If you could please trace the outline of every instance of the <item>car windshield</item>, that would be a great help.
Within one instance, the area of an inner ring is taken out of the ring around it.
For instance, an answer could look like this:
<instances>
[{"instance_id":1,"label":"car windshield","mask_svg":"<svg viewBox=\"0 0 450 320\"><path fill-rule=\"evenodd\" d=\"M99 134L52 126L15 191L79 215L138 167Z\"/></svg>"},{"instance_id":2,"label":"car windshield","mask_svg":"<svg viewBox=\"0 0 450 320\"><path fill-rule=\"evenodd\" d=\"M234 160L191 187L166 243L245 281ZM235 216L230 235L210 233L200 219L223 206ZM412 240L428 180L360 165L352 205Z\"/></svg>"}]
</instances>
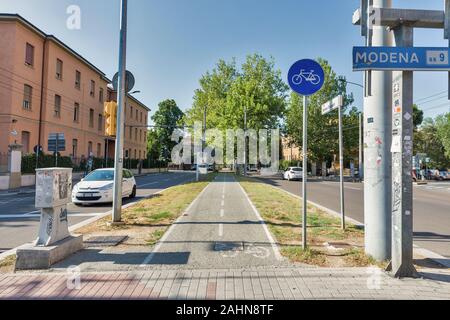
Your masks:
<instances>
[{"instance_id":1,"label":"car windshield","mask_svg":"<svg viewBox=\"0 0 450 320\"><path fill-rule=\"evenodd\" d=\"M295 172L301 172L302 170L302 168L292 168L291 170Z\"/></svg>"},{"instance_id":2,"label":"car windshield","mask_svg":"<svg viewBox=\"0 0 450 320\"><path fill-rule=\"evenodd\" d=\"M99 171L94 171L84 178L84 181L113 181L114 179L114 171L112 170L103 170Z\"/></svg>"}]
</instances>

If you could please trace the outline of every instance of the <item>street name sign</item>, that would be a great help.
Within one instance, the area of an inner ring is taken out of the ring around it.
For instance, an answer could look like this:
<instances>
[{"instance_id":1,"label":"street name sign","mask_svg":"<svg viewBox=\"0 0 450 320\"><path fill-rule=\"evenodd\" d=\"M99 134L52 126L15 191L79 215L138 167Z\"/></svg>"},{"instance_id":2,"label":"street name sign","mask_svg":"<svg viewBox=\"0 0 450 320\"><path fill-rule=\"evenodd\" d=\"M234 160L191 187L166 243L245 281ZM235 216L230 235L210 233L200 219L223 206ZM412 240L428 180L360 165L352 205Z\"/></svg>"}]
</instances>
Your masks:
<instances>
[{"instance_id":1,"label":"street name sign","mask_svg":"<svg viewBox=\"0 0 450 320\"><path fill-rule=\"evenodd\" d=\"M51 133L49 134L48 145L48 151L51 152L57 152L66 151L66 144L65 137L64 133Z\"/></svg>"},{"instance_id":2,"label":"street name sign","mask_svg":"<svg viewBox=\"0 0 450 320\"><path fill-rule=\"evenodd\" d=\"M344 99L342 95L339 95L332 100L326 103L322 106L322 115L325 115L333 111L343 107L344 101Z\"/></svg>"},{"instance_id":3,"label":"street name sign","mask_svg":"<svg viewBox=\"0 0 450 320\"><path fill-rule=\"evenodd\" d=\"M293 64L289 71L288 76L288 81L290 86L293 91L301 95L305 96L309 96L319 91L322 87L324 83L325 79L325 75L323 69L320 64L313 60L309 59L300 60Z\"/></svg>"},{"instance_id":4,"label":"street name sign","mask_svg":"<svg viewBox=\"0 0 450 320\"><path fill-rule=\"evenodd\" d=\"M428 47L353 47L353 71L381 70L416 71L450 71L450 62L449 58L450 48Z\"/></svg>"}]
</instances>

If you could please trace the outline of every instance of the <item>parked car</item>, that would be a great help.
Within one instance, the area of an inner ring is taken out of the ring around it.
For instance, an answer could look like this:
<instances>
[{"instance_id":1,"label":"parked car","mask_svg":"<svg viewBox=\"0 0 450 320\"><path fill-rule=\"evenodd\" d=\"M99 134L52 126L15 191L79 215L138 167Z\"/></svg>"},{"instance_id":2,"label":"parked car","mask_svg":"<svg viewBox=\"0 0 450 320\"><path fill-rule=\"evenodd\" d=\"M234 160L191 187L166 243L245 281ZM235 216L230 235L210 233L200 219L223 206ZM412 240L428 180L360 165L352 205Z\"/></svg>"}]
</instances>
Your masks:
<instances>
[{"instance_id":1,"label":"parked car","mask_svg":"<svg viewBox=\"0 0 450 320\"><path fill-rule=\"evenodd\" d=\"M441 180L450 180L450 175L448 171L441 171L440 174Z\"/></svg>"},{"instance_id":2,"label":"parked car","mask_svg":"<svg viewBox=\"0 0 450 320\"><path fill-rule=\"evenodd\" d=\"M287 171L284 172L283 179L286 180L290 181L293 180L299 180L303 179L303 169L299 167L289 167Z\"/></svg>"},{"instance_id":3,"label":"parked car","mask_svg":"<svg viewBox=\"0 0 450 320\"><path fill-rule=\"evenodd\" d=\"M77 184L73 187L72 194L72 202L76 205L106 203L112 203L113 197L114 169L100 169L92 172L84 178ZM122 193L123 197L127 197L132 198L136 197L137 187L135 179L132 173L129 170L123 169L123 176Z\"/></svg>"}]
</instances>

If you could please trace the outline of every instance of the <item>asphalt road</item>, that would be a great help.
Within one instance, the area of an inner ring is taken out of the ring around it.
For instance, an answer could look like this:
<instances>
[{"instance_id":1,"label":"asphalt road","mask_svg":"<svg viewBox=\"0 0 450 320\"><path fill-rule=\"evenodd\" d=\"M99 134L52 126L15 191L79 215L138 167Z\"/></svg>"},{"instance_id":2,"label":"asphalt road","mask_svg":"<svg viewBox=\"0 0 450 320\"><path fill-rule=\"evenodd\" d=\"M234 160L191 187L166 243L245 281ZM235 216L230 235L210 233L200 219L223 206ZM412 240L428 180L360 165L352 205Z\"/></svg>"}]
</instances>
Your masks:
<instances>
[{"instance_id":1,"label":"asphalt road","mask_svg":"<svg viewBox=\"0 0 450 320\"><path fill-rule=\"evenodd\" d=\"M435 252L447 258L450 258L450 182L432 182L427 185L414 187L414 228L415 244L421 247ZM312 180L308 185L308 200L340 213L339 190L339 183L319 180ZM364 186L360 183L345 183L345 194L346 214L357 221L364 222ZM277 177L260 177L259 179L264 182L288 191L297 195L301 195L302 189L301 182L294 181L289 182Z\"/></svg>"},{"instance_id":2,"label":"asphalt road","mask_svg":"<svg viewBox=\"0 0 450 320\"><path fill-rule=\"evenodd\" d=\"M29 188L28 193L11 195L5 194L0 194L0 253L16 247L25 243L33 241L37 237L40 215L34 206L34 190ZM167 188L189 181L195 178L195 174L190 172L175 172L169 173L153 174L136 178L138 189L136 199L124 199L124 204L141 200L143 198ZM111 210L111 204L102 204L90 206L80 207L69 204L68 207L69 225L71 226Z\"/></svg>"}]
</instances>

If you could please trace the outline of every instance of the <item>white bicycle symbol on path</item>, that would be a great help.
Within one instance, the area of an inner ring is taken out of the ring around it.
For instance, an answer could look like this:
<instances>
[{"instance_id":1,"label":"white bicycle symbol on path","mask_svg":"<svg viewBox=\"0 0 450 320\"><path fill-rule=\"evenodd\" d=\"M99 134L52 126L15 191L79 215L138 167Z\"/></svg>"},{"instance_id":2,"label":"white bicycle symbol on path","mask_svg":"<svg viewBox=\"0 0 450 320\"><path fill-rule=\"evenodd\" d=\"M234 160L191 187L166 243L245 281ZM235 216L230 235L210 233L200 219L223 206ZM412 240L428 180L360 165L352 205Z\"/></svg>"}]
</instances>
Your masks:
<instances>
[{"instance_id":1,"label":"white bicycle symbol on path","mask_svg":"<svg viewBox=\"0 0 450 320\"><path fill-rule=\"evenodd\" d=\"M300 85L303 81L304 80L314 85L316 85L320 84L321 80L321 77L318 75L314 73L314 69L309 72L307 72L303 69L302 69L299 74L293 76L292 78L292 82L296 85Z\"/></svg>"}]
</instances>

